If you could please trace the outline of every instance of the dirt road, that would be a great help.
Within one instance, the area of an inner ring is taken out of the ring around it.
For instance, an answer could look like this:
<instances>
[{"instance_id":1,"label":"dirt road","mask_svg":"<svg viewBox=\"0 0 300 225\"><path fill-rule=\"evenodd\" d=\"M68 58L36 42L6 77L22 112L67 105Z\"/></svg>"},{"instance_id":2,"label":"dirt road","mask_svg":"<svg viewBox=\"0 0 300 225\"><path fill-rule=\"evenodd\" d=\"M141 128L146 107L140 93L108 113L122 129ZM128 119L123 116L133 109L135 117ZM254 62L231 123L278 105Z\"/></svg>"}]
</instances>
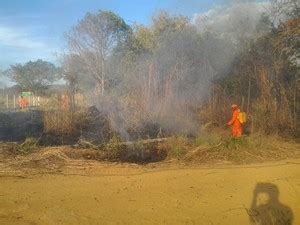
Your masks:
<instances>
[{"instance_id":1,"label":"dirt road","mask_svg":"<svg viewBox=\"0 0 300 225\"><path fill-rule=\"evenodd\" d=\"M93 169L90 163L86 168L80 168L85 173L75 174L69 169L60 174L23 175L18 177L14 175L2 173L0 175L0 225L27 225L92 224L162 224L237 225L250 224L249 215L254 215L256 220L263 219L268 222L274 220L283 222L277 224L288 224L281 221L293 220L293 225L300 225L300 159L266 164L243 166L223 166L211 168L193 168L159 167L153 168L149 167L103 164L93 173L85 172ZM255 210L250 210L253 198L266 206ZM276 202L277 190L279 191L279 198ZM255 197L255 188L258 197Z\"/></svg>"}]
</instances>

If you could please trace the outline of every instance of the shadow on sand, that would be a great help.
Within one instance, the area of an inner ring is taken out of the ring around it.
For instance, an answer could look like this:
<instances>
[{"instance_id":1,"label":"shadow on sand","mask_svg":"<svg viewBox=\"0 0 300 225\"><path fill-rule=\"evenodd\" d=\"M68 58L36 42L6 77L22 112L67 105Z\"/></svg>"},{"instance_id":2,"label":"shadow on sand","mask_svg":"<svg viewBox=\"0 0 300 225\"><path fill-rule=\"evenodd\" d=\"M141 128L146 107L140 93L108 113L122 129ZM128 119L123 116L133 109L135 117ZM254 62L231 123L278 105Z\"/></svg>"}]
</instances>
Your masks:
<instances>
[{"instance_id":1,"label":"shadow on sand","mask_svg":"<svg viewBox=\"0 0 300 225\"><path fill-rule=\"evenodd\" d=\"M279 191L278 187L274 184L270 183L257 183L253 193L253 197L250 209L248 211L249 218L251 224L256 225L293 225L293 213L291 209L287 206L283 204L279 201Z\"/></svg>"}]
</instances>

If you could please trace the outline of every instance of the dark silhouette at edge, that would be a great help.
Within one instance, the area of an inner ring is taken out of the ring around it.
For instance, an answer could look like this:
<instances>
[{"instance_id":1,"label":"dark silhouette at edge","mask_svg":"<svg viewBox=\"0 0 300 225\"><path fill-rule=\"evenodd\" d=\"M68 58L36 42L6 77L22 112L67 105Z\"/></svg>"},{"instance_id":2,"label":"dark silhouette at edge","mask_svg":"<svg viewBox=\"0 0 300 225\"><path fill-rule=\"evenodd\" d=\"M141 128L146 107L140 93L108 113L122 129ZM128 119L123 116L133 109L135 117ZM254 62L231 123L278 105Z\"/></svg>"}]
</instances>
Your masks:
<instances>
[{"instance_id":1,"label":"dark silhouette at edge","mask_svg":"<svg viewBox=\"0 0 300 225\"><path fill-rule=\"evenodd\" d=\"M253 197L250 209L248 211L249 218L251 224L267 225L293 225L293 213L290 207L283 204L279 201L279 191L278 187L274 184L270 183L257 183L253 193ZM267 194L268 198L266 202L262 204L259 204L258 199L258 195L261 193Z\"/></svg>"}]
</instances>

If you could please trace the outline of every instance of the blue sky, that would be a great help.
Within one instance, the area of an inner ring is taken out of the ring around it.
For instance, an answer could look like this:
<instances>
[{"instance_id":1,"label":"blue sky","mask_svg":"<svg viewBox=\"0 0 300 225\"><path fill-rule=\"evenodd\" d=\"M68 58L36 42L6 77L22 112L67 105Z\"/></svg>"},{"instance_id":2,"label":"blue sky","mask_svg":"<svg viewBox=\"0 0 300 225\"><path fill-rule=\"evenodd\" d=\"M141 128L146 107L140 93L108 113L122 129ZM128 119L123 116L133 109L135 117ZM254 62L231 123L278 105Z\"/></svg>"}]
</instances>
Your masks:
<instances>
[{"instance_id":1,"label":"blue sky","mask_svg":"<svg viewBox=\"0 0 300 225\"><path fill-rule=\"evenodd\" d=\"M23 63L30 60L35 60L39 58L55 62L57 61L57 57L65 47L64 36L63 34L69 30L73 26L88 12L93 12L100 9L105 10L112 10L121 16L128 24L139 23L147 25L151 24L151 18L158 10L166 10L174 14L182 14L191 17L196 13L200 13L205 12L222 2L219 0L212 1L208 0L0 0L0 69L6 69L10 64L17 63Z\"/></svg>"}]
</instances>

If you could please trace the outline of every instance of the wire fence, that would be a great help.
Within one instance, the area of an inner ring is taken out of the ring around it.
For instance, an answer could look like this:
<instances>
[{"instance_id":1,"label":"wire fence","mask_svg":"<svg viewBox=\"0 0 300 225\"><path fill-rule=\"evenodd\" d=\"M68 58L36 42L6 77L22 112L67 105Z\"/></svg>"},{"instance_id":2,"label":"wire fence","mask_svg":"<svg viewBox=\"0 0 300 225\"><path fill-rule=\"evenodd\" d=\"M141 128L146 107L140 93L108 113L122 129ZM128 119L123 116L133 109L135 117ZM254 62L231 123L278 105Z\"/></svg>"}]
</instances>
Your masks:
<instances>
[{"instance_id":1,"label":"wire fence","mask_svg":"<svg viewBox=\"0 0 300 225\"><path fill-rule=\"evenodd\" d=\"M21 106L20 108L19 102L20 96L16 95L12 95L6 94L4 95L0 95L0 111L15 111L20 110ZM38 96L29 96L27 97L26 98L28 103L29 104L25 107L30 109L39 107L40 105L40 97Z\"/></svg>"},{"instance_id":2,"label":"wire fence","mask_svg":"<svg viewBox=\"0 0 300 225\"><path fill-rule=\"evenodd\" d=\"M55 110L74 111L88 106L88 99L81 94L77 94L74 96L73 103L68 95L64 94L54 93L53 95L47 96L37 96L33 95L29 96L23 96L24 99L25 97L28 103L25 108L27 110L41 110L46 111L51 110ZM4 94L0 94L0 112L12 112L21 110L20 103L20 96L16 94L2 93Z\"/></svg>"}]
</instances>

